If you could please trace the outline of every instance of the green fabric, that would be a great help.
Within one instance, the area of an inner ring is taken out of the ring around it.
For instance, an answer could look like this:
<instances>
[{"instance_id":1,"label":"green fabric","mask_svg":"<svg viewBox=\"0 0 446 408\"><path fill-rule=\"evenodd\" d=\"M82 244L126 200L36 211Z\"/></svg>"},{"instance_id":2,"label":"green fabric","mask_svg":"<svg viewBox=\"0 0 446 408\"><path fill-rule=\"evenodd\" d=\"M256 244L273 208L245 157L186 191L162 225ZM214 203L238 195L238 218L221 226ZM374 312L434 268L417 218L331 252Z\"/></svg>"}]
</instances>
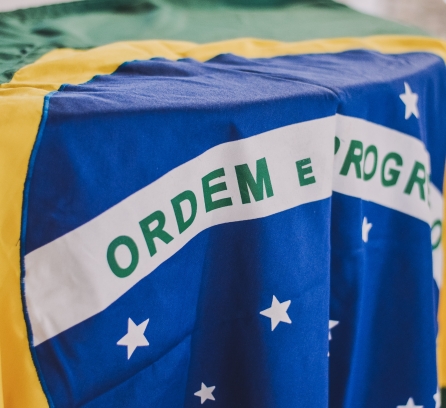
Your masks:
<instances>
[{"instance_id":1,"label":"green fabric","mask_svg":"<svg viewBox=\"0 0 446 408\"><path fill-rule=\"evenodd\" d=\"M186 40L201 43L243 37L254 37L287 41L350 36L362 36L382 34L410 34L425 35L421 30L362 14L330 0L307 1L299 0L119 0L87 0L22 10L0 14L0 82L7 82L19 68L34 61L47 52L55 48L67 47L85 49L121 40L164 39Z\"/></svg>"}]
</instances>

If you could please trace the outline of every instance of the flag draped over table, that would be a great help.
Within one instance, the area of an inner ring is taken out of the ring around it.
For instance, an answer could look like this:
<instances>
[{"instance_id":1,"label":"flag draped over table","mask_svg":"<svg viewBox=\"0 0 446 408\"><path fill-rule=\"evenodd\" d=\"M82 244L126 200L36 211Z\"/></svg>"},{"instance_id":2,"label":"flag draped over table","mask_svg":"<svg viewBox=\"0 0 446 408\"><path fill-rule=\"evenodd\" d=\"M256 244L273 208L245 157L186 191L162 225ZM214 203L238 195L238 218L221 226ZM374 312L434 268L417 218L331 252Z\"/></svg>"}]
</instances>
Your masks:
<instances>
[{"instance_id":1,"label":"flag draped over table","mask_svg":"<svg viewBox=\"0 0 446 408\"><path fill-rule=\"evenodd\" d=\"M5 34L0 65L4 82L0 89L1 221L0 357L3 406L58 407L189 407L205 405L219 407L439 407L436 359L437 311L442 272L443 175L446 144L446 48L443 42L419 36L413 29L363 15L329 1L268 3L226 2L111 2L88 1L2 14L0 29ZM361 38L373 34L401 34Z\"/></svg>"}]
</instances>

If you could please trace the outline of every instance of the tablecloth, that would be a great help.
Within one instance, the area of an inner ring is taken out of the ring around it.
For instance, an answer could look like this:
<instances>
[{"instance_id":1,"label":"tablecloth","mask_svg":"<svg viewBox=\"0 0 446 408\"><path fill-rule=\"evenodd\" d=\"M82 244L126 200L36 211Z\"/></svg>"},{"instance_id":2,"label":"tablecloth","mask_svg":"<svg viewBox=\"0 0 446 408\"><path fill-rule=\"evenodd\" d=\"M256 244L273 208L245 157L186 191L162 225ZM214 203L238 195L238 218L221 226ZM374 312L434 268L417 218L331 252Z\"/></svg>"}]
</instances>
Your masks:
<instances>
[{"instance_id":1,"label":"tablecloth","mask_svg":"<svg viewBox=\"0 0 446 408\"><path fill-rule=\"evenodd\" d=\"M421 37L386 36L286 43L264 40L240 39L200 45L183 41L123 42L86 50L56 49L18 70L10 82L2 86L2 145L4 194L2 234L5 264L3 302L11 304L3 320L1 356L5 406L196 406L312 406L316 407L437 406L436 317L442 273L441 230L443 208L442 192L446 128L444 42ZM12 379L20 378L21 393L14 391ZM11 58L13 70L22 62ZM17 373L10 367L17 361Z\"/></svg>"}]
</instances>

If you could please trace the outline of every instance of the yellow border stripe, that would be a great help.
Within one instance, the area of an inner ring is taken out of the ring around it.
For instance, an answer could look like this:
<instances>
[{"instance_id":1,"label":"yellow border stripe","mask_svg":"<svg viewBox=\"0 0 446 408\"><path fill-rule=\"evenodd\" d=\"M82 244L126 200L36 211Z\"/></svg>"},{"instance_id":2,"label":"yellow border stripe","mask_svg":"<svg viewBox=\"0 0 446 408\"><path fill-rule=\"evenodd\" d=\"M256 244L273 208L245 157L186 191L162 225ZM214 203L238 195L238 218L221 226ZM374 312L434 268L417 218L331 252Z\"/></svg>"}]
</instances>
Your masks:
<instances>
[{"instance_id":1,"label":"yellow border stripe","mask_svg":"<svg viewBox=\"0 0 446 408\"><path fill-rule=\"evenodd\" d=\"M156 40L115 43L85 51L66 49L58 49L50 52L35 62L19 70L10 83L1 85L0 90L5 91L25 87L36 88L48 91L57 90L63 83L79 84L90 80L93 76L113 73L123 62L139 59L147 59L155 57L162 57L174 60L181 58L193 58L200 61L205 61L223 53L230 53L249 58L265 58L283 55L289 55L323 53L335 53L355 49L362 49L373 50L388 54L414 52L430 52L438 55L446 60L446 42L439 40L422 37L408 36L375 36L363 38L342 38L322 40L314 40L289 43L268 40L252 39L237 39L201 45L189 42Z\"/></svg>"},{"instance_id":2,"label":"yellow border stripe","mask_svg":"<svg viewBox=\"0 0 446 408\"><path fill-rule=\"evenodd\" d=\"M23 188L29 159L41 119L44 96L49 92L56 90L64 83L79 84L87 81L96 75L111 74L125 61L162 57L174 60L187 57L205 61L221 53L231 53L250 58L270 57L284 55L340 52L355 49L375 50L384 53L431 52L446 60L446 42L422 37L406 36L377 36L365 38L344 38L287 43L255 39L238 39L199 45L194 43L177 41L145 41L116 43L85 51L62 49L51 51L34 63L20 69L14 76L11 83L0 85L0 304L2 315L0 325L0 407L46 407L47 403L40 386L29 350L20 294L19 242ZM441 331L439 341L439 352L442 362L446 343L446 336ZM446 385L446 363L441 363L441 384ZM440 315L442 320L446 319L446 303L442 302Z\"/></svg>"}]
</instances>

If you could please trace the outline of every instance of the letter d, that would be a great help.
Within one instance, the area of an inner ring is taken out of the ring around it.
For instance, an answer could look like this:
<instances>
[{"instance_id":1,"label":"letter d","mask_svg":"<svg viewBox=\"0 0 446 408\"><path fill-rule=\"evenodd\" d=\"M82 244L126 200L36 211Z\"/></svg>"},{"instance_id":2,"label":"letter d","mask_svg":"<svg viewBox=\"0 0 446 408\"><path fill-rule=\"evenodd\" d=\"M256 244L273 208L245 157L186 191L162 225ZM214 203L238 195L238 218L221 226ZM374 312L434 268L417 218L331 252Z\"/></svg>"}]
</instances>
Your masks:
<instances>
[{"instance_id":1,"label":"letter d","mask_svg":"<svg viewBox=\"0 0 446 408\"><path fill-rule=\"evenodd\" d=\"M186 230L194 221L197 213L197 200L195 195L191 190L187 190L174 197L171 201L180 234ZM189 218L185 221L183 211L181 205L182 202L188 200L191 206L191 214Z\"/></svg>"}]
</instances>

